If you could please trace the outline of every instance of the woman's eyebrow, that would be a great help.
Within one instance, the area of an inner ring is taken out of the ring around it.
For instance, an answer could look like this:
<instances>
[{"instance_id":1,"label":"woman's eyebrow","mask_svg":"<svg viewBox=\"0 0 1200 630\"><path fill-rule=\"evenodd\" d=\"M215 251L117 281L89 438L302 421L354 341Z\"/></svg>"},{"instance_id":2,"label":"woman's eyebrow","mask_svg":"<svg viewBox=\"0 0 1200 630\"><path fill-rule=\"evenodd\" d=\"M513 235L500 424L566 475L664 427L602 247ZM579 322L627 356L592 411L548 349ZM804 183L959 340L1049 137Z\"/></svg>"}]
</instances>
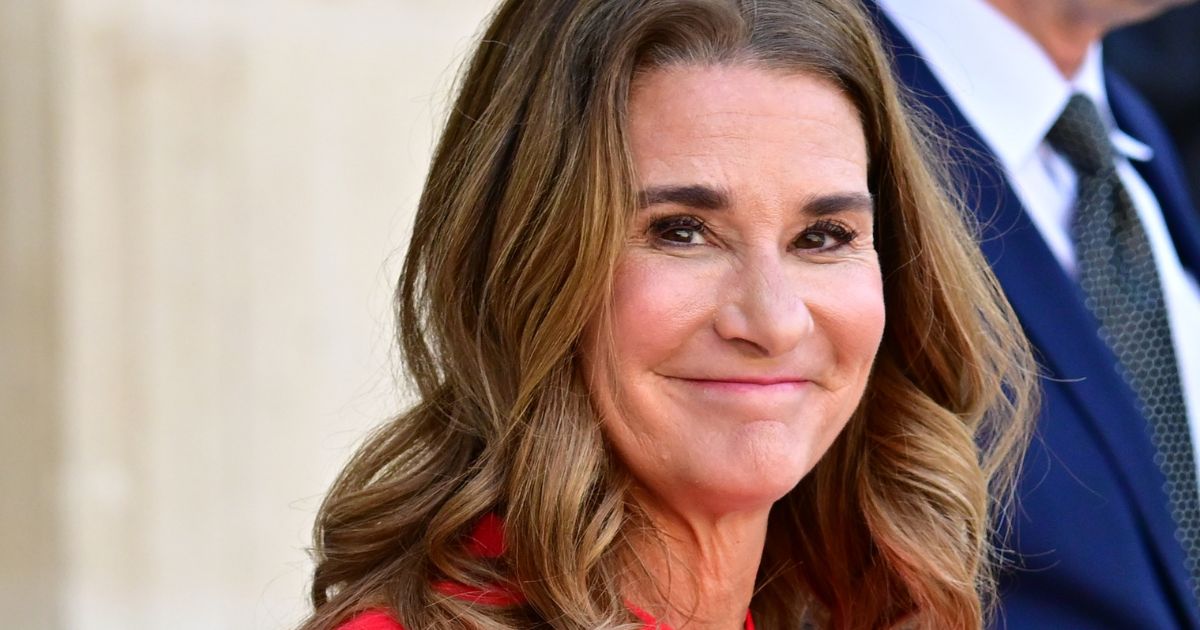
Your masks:
<instances>
[{"instance_id":1,"label":"woman's eyebrow","mask_svg":"<svg viewBox=\"0 0 1200 630\"><path fill-rule=\"evenodd\" d=\"M720 210L728 208L731 204L731 195L723 189L700 184L653 186L638 192L638 200L639 210L657 204L671 204L703 210ZM801 211L808 216L821 217L848 211L856 211L872 213L874 209L874 201L871 195L863 192L840 192L807 197L801 205Z\"/></svg>"},{"instance_id":2,"label":"woman's eyebrow","mask_svg":"<svg viewBox=\"0 0 1200 630\"><path fill-rule=\"evenodd\" d=\"M638 205L640 210L656 204L672 204L704 210L720 210L730 206L730 196L725 190L701 184L688 184L686 185L676 185L654 186L643 190L638 193Z\"/></svg>"},{"instance_id":3,"label":"woman's eyebrow","mask_svg":"<svg viewBox=\"0 0 1200 630\"><path fill-rule=\"evenodd\" d=\"M815 217L822 217L848 211L855 211L873 213L875 208L874 199L870 194L863 192L841 192L836 193L813 196L805 200L801 207L803 214Z\"/></svg>"}]
</instances>

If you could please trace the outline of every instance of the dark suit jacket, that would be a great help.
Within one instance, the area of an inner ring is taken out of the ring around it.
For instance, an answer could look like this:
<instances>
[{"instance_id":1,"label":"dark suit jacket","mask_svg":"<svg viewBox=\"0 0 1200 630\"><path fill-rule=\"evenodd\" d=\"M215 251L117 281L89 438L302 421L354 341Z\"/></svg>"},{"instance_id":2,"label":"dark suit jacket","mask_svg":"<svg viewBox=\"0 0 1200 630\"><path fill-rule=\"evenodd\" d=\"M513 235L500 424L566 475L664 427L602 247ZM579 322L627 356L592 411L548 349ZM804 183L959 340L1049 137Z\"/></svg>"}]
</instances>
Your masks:
<instances>
[{"instance_id":1,"label":"dark suit jacket","mask_svg":"<svg viewBox=\"0 0 1200 630\"><path fill-rule=\"evenodd\" d=\"M1019 483L1007 548L1016 567L1004 572L1000 583L1002 611L994 625L1014 629L1087 629L1200 628L1200 613L1189 586L1183 550L1174 537L1175 525L1163 487L1165 478L1153 460L1155 451L1133 393L1112 367L1116 362L1111 350L1097 336L1098 323L1084 305L1079 288L1058 264L1029 218L992 153L906 39L871 2L867 3L895 57L897 76L947 129L955 146L950 155L972 211L982 227L982 247L1034 346L1044 370L1044 405ZM1122 130L1154 148L1154 159L1134 165L1158 198L1182 265L1200 277L1200 219L1189 201L1179 163L1156 117L1125 82L1109 72L1106 76L1109 101Z\"/></svg>"}]
</instances>

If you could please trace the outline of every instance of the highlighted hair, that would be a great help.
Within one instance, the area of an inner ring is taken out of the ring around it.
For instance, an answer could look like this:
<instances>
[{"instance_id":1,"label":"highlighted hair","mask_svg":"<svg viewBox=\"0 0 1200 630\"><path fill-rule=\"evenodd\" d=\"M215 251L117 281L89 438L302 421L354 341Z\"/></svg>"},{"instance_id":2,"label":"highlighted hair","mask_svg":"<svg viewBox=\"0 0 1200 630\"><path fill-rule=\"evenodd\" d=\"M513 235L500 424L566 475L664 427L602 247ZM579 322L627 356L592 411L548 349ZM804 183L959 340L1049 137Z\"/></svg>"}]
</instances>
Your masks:
<instances>
[{"instance_id":1,"label":"highlighted hair","mask_svg":"<svg viewBox=\"0 0 1200 630\"><path fill-rule=\"evenodd\" d=\"M315 532L314 612L304 630L332 629L356 610L376 606L394 610L410 628L638 628L618 593L629 531L642 524L626 503L627 480L609 456L581 374L578 351L587 324L604 315L612 274L636 206L627 134L627 107L635 74L678 64L741 64L820 77L841 89L860 112L870 160L869 183L877 205L875 241L883 271L887 324L867 393L846 428L811 474L773 508L753 611L759 629L796 628L806 619L828 628L980 628L993 595L991 529L1010 491L1035 402L1036 374L1027 344L940 173L929 141L902 101L872 27L855 0L505 0L496 10L466 70L430 169L395 300L399 342L420 398L417 406L375 431L340 475L320 510ZM471 555L461 540L480 517L504 514L508 548L500 559ZM514 587L526 602L503 607L444 596L433 587L447 580L467 585Z\"/></svg>"}]
</instances>

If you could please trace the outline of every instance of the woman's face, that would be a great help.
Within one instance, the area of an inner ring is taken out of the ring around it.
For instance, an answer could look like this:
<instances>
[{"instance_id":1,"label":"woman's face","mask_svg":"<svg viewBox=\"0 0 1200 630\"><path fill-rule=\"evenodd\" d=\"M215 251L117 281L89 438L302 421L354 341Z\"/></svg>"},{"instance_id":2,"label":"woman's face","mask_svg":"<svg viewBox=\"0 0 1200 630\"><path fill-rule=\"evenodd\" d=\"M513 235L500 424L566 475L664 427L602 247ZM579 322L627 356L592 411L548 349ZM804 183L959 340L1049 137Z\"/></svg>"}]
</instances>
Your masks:
<instances>
[{"instance_id":1,"label":"woman's face","mask_svg":"<svg viewBox=\"0 0 1200 630\"><path fill-rule=\"evenodd\" d=\"M618 456L639 481L644 498L668 510L720 514L767 508L807 475L844 426L861 398L883 332L884 310L880 270L872 239L874 211L868 190L865 142L856 109L835 87L811 76L735 66L676 67L649 73L636 81L629 109L631 146L641 204L614 279L611 338L597 328L584 355L589 382L607 435Z\"/></svg>"}]
</instances>

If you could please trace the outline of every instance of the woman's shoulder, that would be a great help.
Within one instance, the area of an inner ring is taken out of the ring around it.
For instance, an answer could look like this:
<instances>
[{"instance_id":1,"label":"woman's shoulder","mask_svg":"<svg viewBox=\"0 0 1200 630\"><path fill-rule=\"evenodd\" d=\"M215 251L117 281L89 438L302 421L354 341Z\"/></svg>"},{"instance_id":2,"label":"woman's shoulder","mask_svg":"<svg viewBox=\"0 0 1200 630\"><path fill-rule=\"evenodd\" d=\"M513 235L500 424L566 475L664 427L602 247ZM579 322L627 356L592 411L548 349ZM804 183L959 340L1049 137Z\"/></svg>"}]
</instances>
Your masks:
<instances>
[{"instance_id":1,"label":"woman's shoulder","mask_svg":"<svg viewBox=\"0 0 1200 630\"><path fill-rule=\"evenodd\" d=\"M403 626L387 613L380 610L369 610L359 614L352 618L347 622L339 626L337 630L404 630Z\"/></svg>"}]
</instances>

